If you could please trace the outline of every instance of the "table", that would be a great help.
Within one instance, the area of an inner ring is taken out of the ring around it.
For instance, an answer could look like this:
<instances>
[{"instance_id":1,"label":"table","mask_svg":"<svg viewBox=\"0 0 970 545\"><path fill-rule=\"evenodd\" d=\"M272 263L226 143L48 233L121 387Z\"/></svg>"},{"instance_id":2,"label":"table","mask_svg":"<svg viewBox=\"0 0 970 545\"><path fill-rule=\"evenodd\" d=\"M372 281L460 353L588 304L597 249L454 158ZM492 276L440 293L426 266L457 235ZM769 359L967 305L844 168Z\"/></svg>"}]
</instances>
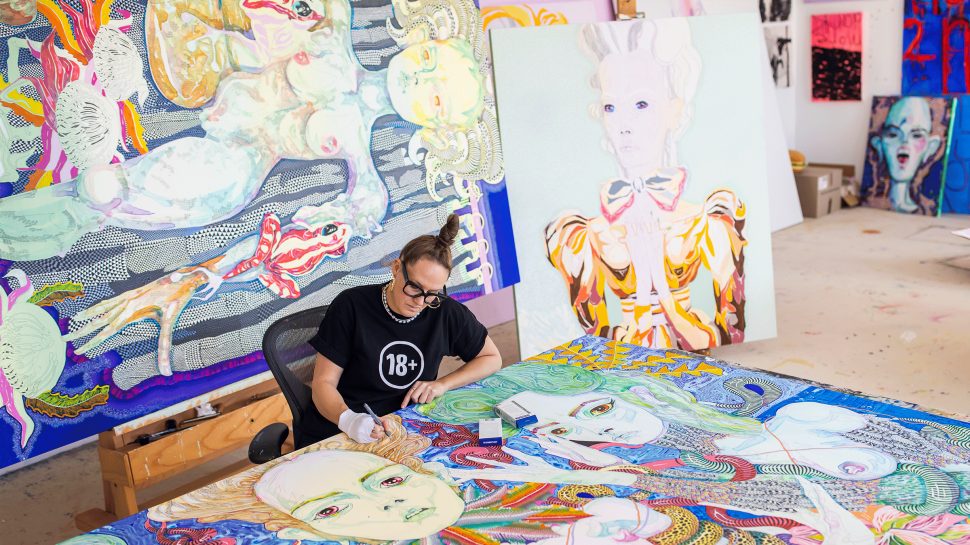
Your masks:
<instances>
[{"instance_id":1,"label":"table","mask_svg":"<svg viewBox=\"0 0 970 545\"><path fill-rule=\"evenodd\" d=\"M970 424L899 402L871 398L675 350L653 350L585 336L509 367L475 384L449 393L432 403L396 412L388 439L362 446L340 435L65 542L72 544L151 544L350 543L495 544L503 543L578 544L915 544L970 544ZM539 416L539 422L522 430L506 429L503 447L477 446L477 421L490 415L492 404L511 397Z\"/></svg>"}]
</instances>

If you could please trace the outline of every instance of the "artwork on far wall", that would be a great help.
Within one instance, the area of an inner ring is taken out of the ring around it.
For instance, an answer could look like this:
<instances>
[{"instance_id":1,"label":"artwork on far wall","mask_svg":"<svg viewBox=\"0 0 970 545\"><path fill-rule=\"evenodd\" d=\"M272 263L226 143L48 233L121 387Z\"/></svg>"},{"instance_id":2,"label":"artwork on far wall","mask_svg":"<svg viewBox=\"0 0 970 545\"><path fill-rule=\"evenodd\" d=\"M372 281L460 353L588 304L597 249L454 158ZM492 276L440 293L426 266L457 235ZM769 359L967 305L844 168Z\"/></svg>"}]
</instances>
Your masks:
<instances>
[{"instance_id":1,"label":"artwork on far wall","mask_svg":"<svg viewBox=\"0 0 970 545\"><path fill-rule=\"evenodd\" d=\"M533 353L582 332L646 346L698 349L775 336L775 324L764 113L765 81L760 22L747 14L492 31L497 91L517 252L523 276L515 295L521 353ZM531 78L540 68L545 78Z\"/></svg>"},{"instance_id":2,"label":"artwork on far wall","mask_svg":"<svg viewBox=\"0 0 970 545\"><path fill-rule=\"evenodd\" d=\"M791 12L792 0L759 0L759 9L762 22L785 22L789 20Z\"/></svg>"},{"instance_id":3,"label":"artwork on far wall","mask_svg":"<svg viewBox=\"0 0 970 545\"><path fill-rule=\"evenodd\" d=\"M863 205L914 214L938 215L940 210L942 182L945 178L950 140L951 116L956 101L951 98L906 97L873 97L867 152L862 183Z\"/></svg>"},{"instance_id":4,"label":"artwork on far wall","mask_svg":"<svg viewBox=\"0 0 970 545\"><path fill-rule=\"evenodd\" d=\"M914 0L904 2L902 77L902 95L948 95L957 97L958 102L949 160L942 207L942 213L952 212L970 214L970 103L964 95L970 92L970 48L966 47L967 41L967 21L964 15L970 2L935 3L928 0ZM944 8L952 4L951 10Z\"/></svg>"},{"instance_id":5,"label":"artwork on far wall","mask_svg":"<svg viewBox=\"0 0 970 545\"><path fill-rule=\"evenodd\" d=\"M812 73L812 101L860 101L862 97L862 12L813 15L811 19Z\"/></svg>"},{"instance_id":6,"label":"artwork on far wall","mask_svg":"<svg viewBox=\"0 0 970 545\"><path fill-rule=\"evenodd\" d=\"M451 211L462 217L449 292L460 301L513 284L517 279L491 79L478 9L473 0L369 0L328 2L325 13L314 3L152 1L148 2L38 2L38 13L17 19L5 8L4 38L0 43L0 143L0 467L61 447L136 418L265 372L260 345L263 332L274 319L329 302L344 287L387 280L386 264L412 236L436 231ZM421 86L401 85L422 75Z\"/></svg>"},{"instance_id":7,"label":"artwork on far wall","mask_svg":"<svg viewBox=\"0 0 970 545\"><path fill-rule=\"evenodd\" d=\"M764 24L764 32L769 61L774 82L777 88L788 88L790 84L790 77L791 69L790 65L791 43L790 26L787 22L782 24Z\"/></svg>"},{"instance_id":8,"label":"artwork on far wall","mask_svg":"<svg viewBox=\"0 0 970 545\"><path fill-rule=\"evenodd\" d=\"M483 0L479 2L484 29L536 26L542 26L609 21L614 19L612 0L534 0L526 1L504 0Z\"/></svg>"}]
</instances>

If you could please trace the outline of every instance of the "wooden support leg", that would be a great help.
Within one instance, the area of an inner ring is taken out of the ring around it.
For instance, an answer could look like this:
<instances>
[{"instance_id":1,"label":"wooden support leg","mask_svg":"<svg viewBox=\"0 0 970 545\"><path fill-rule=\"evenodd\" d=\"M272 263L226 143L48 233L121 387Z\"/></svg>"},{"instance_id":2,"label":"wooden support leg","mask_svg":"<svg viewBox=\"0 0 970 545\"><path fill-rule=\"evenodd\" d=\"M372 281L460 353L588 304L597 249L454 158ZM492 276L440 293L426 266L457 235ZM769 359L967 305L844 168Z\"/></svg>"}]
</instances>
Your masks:
<instances>
[{"instance_id":1,"label":"wooden support leg","mask_svg":"<svg viewBox=\"0 0 970 545\"><path fill-rule=\"evenodd\" d=\"M135 490L134 488L116 483L110 483L111 487L111 495L113 506L112 512L119 518L127 517L140 511L137 502Z\"/></svg>"}]
</instances>

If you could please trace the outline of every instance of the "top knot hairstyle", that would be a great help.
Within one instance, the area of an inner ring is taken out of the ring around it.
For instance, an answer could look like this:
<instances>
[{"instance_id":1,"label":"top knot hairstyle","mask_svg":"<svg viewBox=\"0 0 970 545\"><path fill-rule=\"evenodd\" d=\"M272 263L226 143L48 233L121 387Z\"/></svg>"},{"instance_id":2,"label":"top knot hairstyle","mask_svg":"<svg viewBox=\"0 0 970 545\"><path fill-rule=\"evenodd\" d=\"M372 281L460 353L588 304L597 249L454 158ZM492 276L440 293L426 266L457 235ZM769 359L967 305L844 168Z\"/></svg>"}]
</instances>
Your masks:
<instances>
[{"instance_id":1,"label":"top knot hairstyle","mask_svg":"<svg viewBox=\"0 0 970 545\"><path fill-rule=\"evenodd\" d=\"M459 220L458 215L451 213L437 235L423 235L415 238L408 242L402 250L399 257L403 265L409 265L423 258L431 259L443 266L450 273L452 269L452 259L451 246L457 237L459 230Z\"/></svg>"}]
</instances>

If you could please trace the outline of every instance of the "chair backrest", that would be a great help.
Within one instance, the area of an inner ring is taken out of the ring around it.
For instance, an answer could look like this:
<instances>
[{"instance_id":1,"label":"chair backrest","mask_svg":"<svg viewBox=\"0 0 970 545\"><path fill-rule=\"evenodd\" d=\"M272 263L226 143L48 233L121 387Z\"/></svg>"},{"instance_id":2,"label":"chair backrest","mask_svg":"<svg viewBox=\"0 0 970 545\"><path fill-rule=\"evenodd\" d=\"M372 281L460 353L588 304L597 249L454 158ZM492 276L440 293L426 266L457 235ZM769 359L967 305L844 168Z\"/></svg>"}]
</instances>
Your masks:
<instances>
[{"instance_id":1,"label":"chair backrest","mask_svg":"<svg viewBox=\"0 0 970 545\"><path fill-rule=\"evenodd\" d=\"M300 444L301 419L313 403L311 385L313 375L316 351L308 342L317 333L328 306L322 306L301 311L278 320L269 327L263 337L263 354L289 405L293 416L294 439Z\"/></svg>"}]
</instances>

